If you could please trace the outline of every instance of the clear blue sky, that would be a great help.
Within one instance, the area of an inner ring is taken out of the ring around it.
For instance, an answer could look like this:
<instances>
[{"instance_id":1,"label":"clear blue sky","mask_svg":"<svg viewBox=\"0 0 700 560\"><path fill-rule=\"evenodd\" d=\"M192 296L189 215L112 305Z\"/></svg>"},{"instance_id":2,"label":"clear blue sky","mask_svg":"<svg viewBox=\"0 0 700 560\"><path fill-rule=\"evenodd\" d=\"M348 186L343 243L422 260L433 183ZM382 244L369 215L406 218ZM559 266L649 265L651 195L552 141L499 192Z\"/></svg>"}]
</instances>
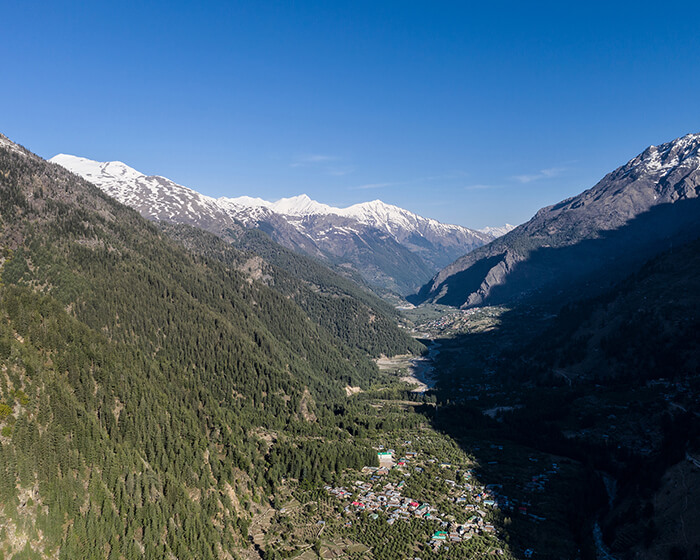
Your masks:
<instances>
[{"instance_id":1,"label":"clear blue sky","mask_svg":"<svg viewBox=\"0 0 700 560\"><path fill-rule=\"evenodd\" d=\"M700 129L700 8L697 2L388 2L374 1L220 2L9 2L3 2L0 131L44 157L64 152L100 160L120 160L148 174L160 174L212 196L252 195L275 199L304 192L325 203L344 205L378 198L440 220L474 227L524 222L539 208L580 192L645 148Z\"/></svg>"}]
</instances>

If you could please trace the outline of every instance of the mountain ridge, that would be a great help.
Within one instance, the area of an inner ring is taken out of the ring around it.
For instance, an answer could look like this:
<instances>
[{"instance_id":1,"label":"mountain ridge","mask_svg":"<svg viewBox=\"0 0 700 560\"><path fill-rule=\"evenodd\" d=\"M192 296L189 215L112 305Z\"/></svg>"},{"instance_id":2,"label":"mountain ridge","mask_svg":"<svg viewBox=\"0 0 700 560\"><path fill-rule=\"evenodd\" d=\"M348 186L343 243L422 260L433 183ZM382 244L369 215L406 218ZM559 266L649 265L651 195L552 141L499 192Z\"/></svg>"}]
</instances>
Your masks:
<instances>
[{"instance_id":1,"label":"mountain ridge","mask_svg":"<svg viewBox=\"0 0 700 560\"><path fill-rule=\"evenodd\" d=\"M618 278L625 273L614 262L606 263L606 259L618 258L632 266L666 247L674 240L697 234L697 214L691 201L676 207L672 211L663 207L697 199L700 188L700 134L689 134L658 146L651 146L580 194L539 210L532 219L490 243L462 257L439 272L411 300L415 302L431 301L466 307L510 300L529 291L543 294L560 289L561 280L584 281L587 274L604 266ZM657 229L644 230L645 223Z\"/></svg>"},{"instance_id":2,"label":"mountain ridge","mask_svg":"<svg viewBox=\"0 0 700 560\"><path fill-rule=\"evenodd\" d=\"M401 293L408 293L416 289L435 272L459 256L493 239L496 234L508 229L507 225L480 231L452 224L444 224L378 200L338 208L317 202L304 194L272 202L249 196L212 198L159 176L147 176L120 162L100 162L60 153L49 160L65 167L92 182L112 196L137 210L147 218L195 225L218 235L230 228L248 227L260 229L286 247L321 259L334 265L355 267L372 285Z\"/></svg>"}]
</instances>

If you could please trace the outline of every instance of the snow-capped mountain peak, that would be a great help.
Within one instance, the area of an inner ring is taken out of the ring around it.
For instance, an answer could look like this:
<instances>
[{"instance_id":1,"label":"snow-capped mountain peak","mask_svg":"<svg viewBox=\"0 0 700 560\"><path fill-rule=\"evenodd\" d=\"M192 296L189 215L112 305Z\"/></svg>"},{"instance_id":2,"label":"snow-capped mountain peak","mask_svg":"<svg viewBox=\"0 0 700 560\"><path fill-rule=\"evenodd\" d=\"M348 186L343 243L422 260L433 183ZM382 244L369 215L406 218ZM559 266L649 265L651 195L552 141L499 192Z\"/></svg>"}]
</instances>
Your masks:
<instances>
[{"instance_id":1,"label":"snow-capped mountain peak","mask_svg":"<svg viewBox=\"0 0 700 560\"><path fill-rule=\"evenodd\" d=\"M502 226L489 226L479 229L478 231L492 236L495 238L500 237L508 233L512 230L517 226L507 223Z\"/></svg>"},{"instance_id":2,"label":"snow-capped mountain peak","mask_svg":"<svg viewBox=\"0 0 700 560\"><path fill-rule=\"evenodd\" d=\"M283 198L273 202L262 199L245 196L234 198L220 198L221 202L229 207L264 208L285 216L292 217L326 216L332 215L355 220L363 224L394 232L399 228L414 228L418 225L451 232L458 231L474 231L459 225L444 224L433 219L423 217L410 211L384 202L378 199L371 201L359 203L344 208L331 206L314 200L304 193L293 197ZM506 228L492 228L495 232ZM482 232L489 236L495 236L490 232Z\"/></svg>"},{"instance_id":3,"label":"snow-capped mountain peak","mask_svg":"<svg viewBox=\"0 0 700 560\"><path fill-rule=\"evenodd\" d=\"M550 303L561 294L577 292L579 298L584 290L591 295L626 277L652 256L695 237L700 233L697 209L700 202L700 134L689 134L657 146L650 146L638 155L608 174L592 187L575 196L539 210L533 218L504 237L465 255L447 267L426 284L413 302L429 300L440 303L469 306L533 297Z\"/></svg>"},{"instance_id":4,"label":"snow-capped mountain peak","mask_svg":"<svg viewBox=\"0 0 700 560\"><path fill-rule=\"evenodd\" d=\"M280 214L288 216L305 216L315 214L324 214L335 213L335 208L318 202L312 199L305 194L301 194L293 197L283 198L273 202L257 197L244 196L232 198L227 197L223 197L218 200L229 208L235 207L252 208L265 208Z\"/></svg>"},{"instance_id":5,"label":"snow-capped mountain peak","mask_svg":"<svg viewBox=\"0 0 700 560\"><path fill-rule=\"evenodd\" d=\"M680 166L696 166L700 160L700 134L688 134L673 141L656 146L650 146L639 155L631 160L623 169L627 171L638 170L642 172L661 173L662 175Z\"/></svg>"},{"instance_id":6,"label":"snow-capped mountain peak","mask_svg":"<svg viewBox=\"0 0 700 560\"><path fill-rule=\"evenodd\" d=\"M48 160L71 169L76 173L86 178L91 177L97 181L104 181L106 177L116 179L133 180L145 176L134 169L119 161L99 162L92 160L67 154L59 154Z\"/></svg>"},{"instance_id":7,"label":"snow-capped mountain peak","mask_svg":"<svg viewBox=\"0 0 700 560\"><path fill-rule=\"evenodd\" d=\"M304 216L314 214L327 214L334 213L335 208L325 204L320 203L312 199L305 194L301 194L293 197L279 199L278 201L270 204L270 208L274 211L280 214L294 216Z\"/></svg>"},{"instance_id":8,"label":"snow-capped mountain peak","mask_svg":"<svg viewBox=\"0 0 700 560\"><path fill-rule=\"evenodd\" d=\"M120 201L134 208L147 218L195 225L224 236L234 222L265 231L276 241L288 247L320 258L353 266L371 283L406 294L425 281L440 268L471 250L493 239L495 235L456 225L444 224L379 200L360 203L340 208L321 203L304 194L277 200L273 202L251 196L212 198L159 176L147 176L121 162L100 162L61 153L50 160L83 177Z\"/></svg>"},{"instance_id":9,"label":"snow-capped mountain peak","mask_svg":"<svg viewBox=\"0 0 700 560\"><path fill-rule=\"evenodd\" d=\"M92 183L111 196L123 203L134 208L149 219L172 221L181 221L192 224L196 223L204 216L213 216L230 224L231 219L218 205L216 199L201 194L161 176L148 176L119 161L100 162L67 154L59 154L48 160L64 167Z\"/></svg>"},{"instance_id":10,"label":"snow-capped mountain peak","mask_svg":"<svg viewBox=\"0 0 700 560\"><path fill-rule=\"evenodd\" d=\"M394 221L401 220L408 216L415 217L419 217L409 211L396 206L385 203L378 199L372 201L355 204L344 209L344 214L348 216L352 216L358 219L364 219L390 221Z\"/></svg>"}]
</instances>

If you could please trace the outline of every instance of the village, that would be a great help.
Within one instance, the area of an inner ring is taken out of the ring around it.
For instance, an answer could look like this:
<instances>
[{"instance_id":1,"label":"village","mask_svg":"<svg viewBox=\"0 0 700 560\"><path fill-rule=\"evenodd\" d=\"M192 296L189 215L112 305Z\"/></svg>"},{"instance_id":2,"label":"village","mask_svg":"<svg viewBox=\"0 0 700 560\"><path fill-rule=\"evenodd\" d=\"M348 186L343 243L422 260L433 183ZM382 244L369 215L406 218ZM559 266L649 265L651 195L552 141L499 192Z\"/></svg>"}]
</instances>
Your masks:
<instances>
[{"instance_id":1,"label":"village","mask_svg":"<svg viewBox=\"0 0 700 560\"><path fill-rule=\"evenodd\" d=\"M379 446L377 450L380 466L364 467L355 480L349 480L345 486L324 486L325 491L345 504L343 511L346 516L358 516L363 513L375 520L384 518L388 525L420 519L435 528L426 544L434 550L480 537L499 536L498 524L504 512L511 514L515 512L535 522L545 521L544 517L527 512L531 502L512 499L502 494L502 485L494 484L483 486L476 480L471 466L440 462L436 457L420 456L418 452L409 450L399 452ZM420 494L409 495L406 489L410 487L410 477L430 473L435 482L444 485L447 491L442 495L439 505L430 503ZM559 468L554 462L546 471L533 477L525 486L524 490L529 493L543 492L550 476L556 474ZM494 546L493 552L498 555L504 555L503 549ZM535 551L528 549L524 551L525 557L531 557ZM354 520L350 519L345 522L346 527L351 526ZM407 441L403 446L410 447L411 442Z\"/></svg>"},{"instance_id":2,"label":"village","mask_svg":"<svg viewBox=\"0 0 700 560\"><path fill-rule=\"evenodd\" d=\"M447 336L462 333L482 332L493 328L498 324L499 318L506 309L499 307L484 307L456 311L436 308L435 312L440 313L440 316L422 319L417 317L417 323L411 331L415 335L420 334L430 338Z\"/></svg>"}]
</instances>

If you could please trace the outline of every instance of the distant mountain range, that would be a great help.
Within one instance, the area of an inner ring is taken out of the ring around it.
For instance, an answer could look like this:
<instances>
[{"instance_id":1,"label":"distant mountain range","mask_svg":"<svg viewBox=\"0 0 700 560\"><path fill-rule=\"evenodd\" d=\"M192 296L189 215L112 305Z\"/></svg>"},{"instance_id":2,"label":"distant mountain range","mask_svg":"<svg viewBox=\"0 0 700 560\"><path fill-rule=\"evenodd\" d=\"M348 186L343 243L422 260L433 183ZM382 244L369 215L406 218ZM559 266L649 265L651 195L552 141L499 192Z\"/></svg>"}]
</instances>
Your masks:
<instances>
[{"instance_id":1,"label":"distant mountain range","mask_svg":"<svg viewBox=\"0 0 700 560\"><path fill-rule=\"evenodd\" d=\"M700 134L690 134L659 146L651 146L624 165L604 177L598 184L577 196L540 210L531 220L492 242L469 253L443 269L414 296L409 298L413 303L432 302L464 307L511 302L515 300L550 301L568 300L600 293L637 269L644 262L665 250L700 236Z\"/></svg>"},{"instance_id":2,"label":"distant mountain range","mask_svg":"<svg viewBox=\"0 0 700 560\"><path fill-rule=\"evenodd\" d=\"M443 224L378 200L354 205L346 208L337 208L323 204L301 195L272 202L247 196L235 198L211 198L161 176L147 176L120 162L100 162L60 153L50 160L81 176L121 202L138 210L143 216L153 220L189 224L223 236L242 225L266 232L274 240L289 248L321 259L342 269L349 267L358 271L368 283L380 288L403 294L414 292L437 271L459 257L512 229L509 225L479 231L456 225Z\"/></svg>"}]
</instances>

